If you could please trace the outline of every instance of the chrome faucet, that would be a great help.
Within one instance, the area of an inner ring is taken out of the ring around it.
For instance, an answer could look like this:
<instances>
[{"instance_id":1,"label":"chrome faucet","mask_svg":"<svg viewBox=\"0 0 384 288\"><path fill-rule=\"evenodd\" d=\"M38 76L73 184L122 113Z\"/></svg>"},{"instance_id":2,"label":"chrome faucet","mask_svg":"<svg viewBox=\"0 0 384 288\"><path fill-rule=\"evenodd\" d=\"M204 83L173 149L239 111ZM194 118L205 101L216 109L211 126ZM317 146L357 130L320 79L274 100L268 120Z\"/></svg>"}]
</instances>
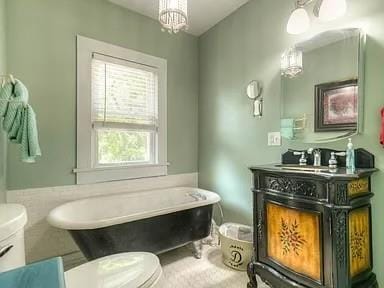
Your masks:
<instances>
[{"instance_id":1,"label":"chrome faucet","mask_svg":"<svg viewBox=\"0 0 384 288\"><path fill-rule=\"evenodd\" d=\"M345 157L346 155L346 153L344 152L331 152L331 156L329 160L329 169L334 170L338 168L338 164L337 157L335 156Z\"/></svg>"},{"instance_id":2,"label":"chrome faucet","mask_svg":"<svg viewBox=\"0 0 384 288\"><path fill-rule=\"evenodd\" d=\"M307 152L309 154L313 154L314 162L313 161L313 166L319 167L320 165L321 167L321 150L319 149L309 148Z\"/></svg>"},{"instance_id":3,"label":"chrome faucet","mask_svg":"<svg viewBox=\"0 0 384 288\"><path fill-rule=\"evenodd\" d=\"M299 165L303 166L308 164L307 163L306 152L304 151L292 151L293 155L297 155L295 156L301 155L301 156L299 160Z\"/></svg>"}]
</instances>

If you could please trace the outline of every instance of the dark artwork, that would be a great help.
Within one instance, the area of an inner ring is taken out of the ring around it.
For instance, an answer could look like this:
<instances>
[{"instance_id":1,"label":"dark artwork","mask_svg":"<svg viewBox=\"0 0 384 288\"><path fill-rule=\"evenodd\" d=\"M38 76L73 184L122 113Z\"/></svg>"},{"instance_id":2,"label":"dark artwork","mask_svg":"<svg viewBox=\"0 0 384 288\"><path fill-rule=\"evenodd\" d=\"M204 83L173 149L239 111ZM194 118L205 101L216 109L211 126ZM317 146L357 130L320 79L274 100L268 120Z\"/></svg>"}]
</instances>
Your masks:
<instances>
[{"instance_id":1,"label":"dark artwork","mask_svg":"<svg viewBox=\"0 0 384 288\"><path fill-rule=\"evenodd\" d=\"M358 85L356 79L320 84L315 86L315 132L347 131L356 129L357 125L358 111Z\"/></svg>"}]
</instances>

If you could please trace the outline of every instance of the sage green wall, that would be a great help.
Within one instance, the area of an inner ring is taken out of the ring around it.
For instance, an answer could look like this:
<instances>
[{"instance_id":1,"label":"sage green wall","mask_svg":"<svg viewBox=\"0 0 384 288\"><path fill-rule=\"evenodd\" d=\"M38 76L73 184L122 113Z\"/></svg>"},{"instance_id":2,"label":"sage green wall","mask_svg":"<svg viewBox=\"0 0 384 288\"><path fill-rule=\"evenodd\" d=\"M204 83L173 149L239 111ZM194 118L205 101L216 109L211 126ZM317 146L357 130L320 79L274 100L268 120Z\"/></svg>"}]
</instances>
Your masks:
<instances>
[{"instance_id":1,"label":"sage green wall","mask_svg":"<svg viewBox=\"0 0 384 288\"><path fill-rule=\"evenodd\" d=\"M2 75L7 72L6 41L6 0L0 0L0 74ZM0 128L0 203L5 202L6 177L6 151L7 151L5 135Z\"/></svg>"},{"instance_id":2,"label":"sage green wall","mask_svg":"<svg viewBox=\"0 0 384 288\"><path fill-rule=\"evenodd\" d=\"M9 39L7 43L9 70L26 84L30 93L30 101L37 114L41 145L43 156L34 164L24 164L19 161L18 148L13 145L8 145L9 151L7 181L8 189L15 189L75 184L75 176L71 172L75 166L76 150L76 34L115 44L167 59L168 63L168 160L171 164L169 174L197 172L197 145L198 134L197 130L198 104L198 39L185 33L174 35L161 32L160 26L156 21L115 5L105 0L7 0L7 14Z\"/></svg>"},{"instance_id":3,"label":"sage green wall","mask_svg":"<svg viewBox=\"0 0 384 288\"><path fill-rule=\"evenodd\" d=\"M200 66L199 129L199 178L200 186L220 193L223 199L225 221L239 221L247 223L252 222L251 183L251 175L247 166L280 161L280 148L267 147L267 131L279 131L280 103L279 99L280 89L279 61L281 53L294 43L302 40L322 31L343 27L362 27L368 34L366 65L366 72L364 132L361 136L356 136L353 140L357 147L363 147L376 155L376 167L384 171L384 152L378 141L380 123L379 110L384 104L384 1L378 0L363 1L357 0L348 0L348 13L343 19L328 23L322 23L318 20L314 20L310 31L301 37L288 35L284 30L294 1L278 0L253 0L224 20L200 38ZM384 245L384 227L381 222L384 217L384 211L381 206L384 201L384 194L381 190L384 185L384 173L379 171L373 178L372 188L376 194L373 204L373 217L374 263L380 285L384 285L384 257ZM251 117L251 103L246 97L244 92L247 82L253 79L261 80L264 84L265 116L260 120ZM344 148L347 141L341 141L326 146L337 148ZM310 145L288 145L294 148L307 147Z\"/></svg>"}]
</instances>

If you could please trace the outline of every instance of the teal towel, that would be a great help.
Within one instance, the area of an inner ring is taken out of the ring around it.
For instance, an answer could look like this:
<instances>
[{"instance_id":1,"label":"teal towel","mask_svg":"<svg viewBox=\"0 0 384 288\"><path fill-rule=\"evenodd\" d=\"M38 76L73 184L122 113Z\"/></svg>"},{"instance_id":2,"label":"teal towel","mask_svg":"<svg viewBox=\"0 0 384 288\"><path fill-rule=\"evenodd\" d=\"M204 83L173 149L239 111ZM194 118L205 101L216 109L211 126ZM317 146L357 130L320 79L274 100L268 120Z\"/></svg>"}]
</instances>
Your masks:
<instances>
[{"instance_id":1,"label":"teal towel","mask_svg":"<svg viewBox=\"0 0 384 288\"><path fill-rule=\"evenodd\" d=\"M65 280L62 259L60 258L51 258L53 259L46 260L39 262L27 265L16 269L0 273L0 287L3 288L65 288Z\"/></svg>"},{"instance_id":2,"label":"teal towel","mask_svg":"<svg viewBox=\"0 0 384 288\"><path fill-rule=\"evenodd\" d=\"M293 119L281 119L281 127L284 128L293 128L291 129L295 128L295 120Z\"/></svg>"},{"instance_id":3,"label":"teal towel","mask_svg":"<svg viewBox=\"0 0 384 288\"><path fill-rule=\"evenodd\" d=\"M295 139L295 134L293 129L291 128L281 128L281 136L286 139L291 140Z\"/></svg>"},{"instance_id":4,"label":"teal towel","mask_svg":"<svg viewBox=\"0 0 384 288\"><path fill-rule=\"evenodd\" d=\"M291 140L293 140L295 137L295 129L294 131L295 125L295 120L293 119L281 119L281 136L286 139Z\"/></svg>"},{"instance_id":5,"label":"teal towel","mask_svg":"<svg viewBox=\"0 0 384 288\"><path fill-rule=\"evenodd\" d=\"M38 139L38 133L36 120L36 116L32 108L28 103L29 95L28 91L24 84L20 81L16 80L15 84L10 82L5 84L0 90L0 116L3 117L3 129L8 135L8 139L13 143L20 144L21 158L23 162L34 163L37 156L41 156L41 152Z\"/></svg>"}]
</instances>

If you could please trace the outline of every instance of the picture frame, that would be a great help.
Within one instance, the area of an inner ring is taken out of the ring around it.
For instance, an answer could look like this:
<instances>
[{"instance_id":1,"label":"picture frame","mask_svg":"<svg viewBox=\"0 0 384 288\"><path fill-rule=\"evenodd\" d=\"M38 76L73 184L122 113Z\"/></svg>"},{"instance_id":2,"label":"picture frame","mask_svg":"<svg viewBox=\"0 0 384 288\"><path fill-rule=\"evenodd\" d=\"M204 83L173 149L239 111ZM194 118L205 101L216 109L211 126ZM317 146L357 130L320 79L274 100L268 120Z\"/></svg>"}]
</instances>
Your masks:
<instances>
[{"instance_id":1,"label":"picture frame","mask_svg":"<svg viewBox=\"0 0 384 288\"><path fill-rule=\"evenodd\" d=\"M357 129L358 115L358 79L350 79L344 81L332 82L315 85L315 123L314 128L315 132L330 132L356 130Z\"/></svg>"}]
</instances>

